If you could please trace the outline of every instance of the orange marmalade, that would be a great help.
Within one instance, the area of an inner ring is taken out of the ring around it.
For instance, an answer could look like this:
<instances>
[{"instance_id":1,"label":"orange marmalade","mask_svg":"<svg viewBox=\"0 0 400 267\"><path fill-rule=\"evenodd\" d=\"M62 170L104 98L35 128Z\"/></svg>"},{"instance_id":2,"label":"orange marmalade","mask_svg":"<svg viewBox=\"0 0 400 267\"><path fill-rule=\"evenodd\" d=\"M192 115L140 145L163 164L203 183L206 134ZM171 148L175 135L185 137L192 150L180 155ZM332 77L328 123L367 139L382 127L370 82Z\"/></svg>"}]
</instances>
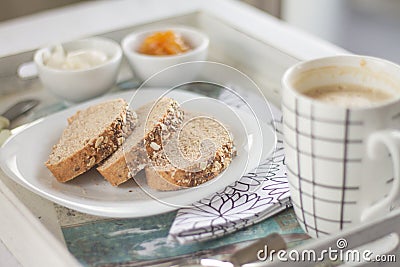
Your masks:
<instances>
[{"instance_id":1,"label":"orange marmalade","mask_svg":"<svg viewBox=\"0 0 400 267\"><path fill-rule=\"evenodd\" d=\"M146 37L141 45L138 50L139 53L150 55L175 55L184 53L191 49L190 47L180 35L170 30L163 32L157 32Z\"/></svg>"}]
</instances>

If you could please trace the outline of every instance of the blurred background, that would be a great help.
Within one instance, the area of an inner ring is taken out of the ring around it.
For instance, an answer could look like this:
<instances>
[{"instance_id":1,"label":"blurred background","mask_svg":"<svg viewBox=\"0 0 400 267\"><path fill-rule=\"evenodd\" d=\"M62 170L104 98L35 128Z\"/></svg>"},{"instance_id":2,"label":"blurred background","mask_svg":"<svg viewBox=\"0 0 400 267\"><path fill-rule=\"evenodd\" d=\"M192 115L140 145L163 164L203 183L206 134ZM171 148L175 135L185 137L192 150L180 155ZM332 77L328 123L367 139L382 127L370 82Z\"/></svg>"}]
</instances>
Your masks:
<instances>
[{"instance_id":1,"label":"blurred background","mask_svg":"<svg viewBox=\"0 0 400 267\"><path fill-rule=\"evenodd\" d=\"M303 30L327 40L354 53L382 57L400 63L400 15L400 0L241 0L247 3L254 6ZM83 1L77 0L0 0L0 22L46 10Z\"/></svg>"},{"instance_id":2,"label":"blurred background","mask_svg":"<svg viewBox=\"0 0 400 267\"><path fill-rule=\"evenodd\" d=\"M400 0L244 0L247 2L269 13L286 21L290 24L324 39L329 41L354 53L382 57L400 64Z\"/></svg>"}]
</instances>

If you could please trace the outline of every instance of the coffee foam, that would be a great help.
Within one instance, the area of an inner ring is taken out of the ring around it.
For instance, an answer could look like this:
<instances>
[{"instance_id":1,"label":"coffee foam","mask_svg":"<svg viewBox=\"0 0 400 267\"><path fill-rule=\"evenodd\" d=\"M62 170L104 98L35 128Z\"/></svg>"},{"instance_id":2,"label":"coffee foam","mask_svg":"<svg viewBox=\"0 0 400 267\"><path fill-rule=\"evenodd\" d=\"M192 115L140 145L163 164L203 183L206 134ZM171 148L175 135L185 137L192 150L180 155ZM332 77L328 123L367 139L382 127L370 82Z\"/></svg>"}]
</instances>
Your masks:
<instances>
[{"instance_id":1,"label":"coffee foam","mask_svg":"<svg viewBox=\"0 0 400 267\"><path fill-rule=\"evenodd\" d=\"M389 100L394 98L394 95L390 93L383 90L378 89L359 85L355 84L334 84L330 85L322 86L312 88L304 91L302 94L313 99L327 103L343 106L350 107L367 107L377 105L385 102Z\"/></svg>"}]
</instances>

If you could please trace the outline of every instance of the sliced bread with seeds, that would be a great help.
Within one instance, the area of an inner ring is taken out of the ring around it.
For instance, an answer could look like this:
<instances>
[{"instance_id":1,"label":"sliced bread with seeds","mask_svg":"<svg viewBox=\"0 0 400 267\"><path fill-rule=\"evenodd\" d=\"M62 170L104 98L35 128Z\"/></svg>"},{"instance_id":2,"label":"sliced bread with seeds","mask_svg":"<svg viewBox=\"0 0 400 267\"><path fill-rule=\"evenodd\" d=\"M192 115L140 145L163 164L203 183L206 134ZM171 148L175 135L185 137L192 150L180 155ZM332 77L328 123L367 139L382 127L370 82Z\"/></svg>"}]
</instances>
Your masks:
<instances>
[{"instance_id":1,"label":"sliced bread with seeds","mask_svg":"<svg viewBox=\"0 0 400 267\"><path fill-rule=\"evenodd\" d=\"M114 186L121 184L134 176L148 164L148 156L145 148L145 144L151 144L150 140L157 139L157 140L166 139L179 127L183 120L184 113L180 108L177 102L171 98L163 97L158 100L146 104L136 110L138 118L137 125L134 132L129 136L124 144L112 155L100 164L97 169L102 175L106 179Z\"/></svg>"},{"instance_id":2,"label":"sliced bread with seeds","mask_svg":"<svg viewBox=\"0 0 400 267\"><path fill-rule=\"evenodd\" d=\"M160 150L147 151L149 155L152 155L151 160L152 165L147 166L145 170L146 178L148 186L154 189L164 191L175 190L184 188L197 186L214 178L224 171L228 167L236 153L231 134L220 122L213 118L191 114L186 112L184 122L179 130L163 144L155 143L164 149ZM149 145L148 150L153 149Z\"/></svg>"},{"instance_id":3,"label":"sliced bread with seeds","mask_svg":"<svg viewBox=\"0 0 400 267\"><path fill-rule=\"evenodd\" d=\"M57 144L53 146L52 151L45 165L52 173L58 181L65 182L70 180L87 171L100 162L109 156L121 146L127 136L131 133L135 126L136 118L135 112L129 111L126 101L122 99L114 99L87 108L83 110L79 111L68 119L68 124L61 136Z\"/></svg>"}]
</instances>

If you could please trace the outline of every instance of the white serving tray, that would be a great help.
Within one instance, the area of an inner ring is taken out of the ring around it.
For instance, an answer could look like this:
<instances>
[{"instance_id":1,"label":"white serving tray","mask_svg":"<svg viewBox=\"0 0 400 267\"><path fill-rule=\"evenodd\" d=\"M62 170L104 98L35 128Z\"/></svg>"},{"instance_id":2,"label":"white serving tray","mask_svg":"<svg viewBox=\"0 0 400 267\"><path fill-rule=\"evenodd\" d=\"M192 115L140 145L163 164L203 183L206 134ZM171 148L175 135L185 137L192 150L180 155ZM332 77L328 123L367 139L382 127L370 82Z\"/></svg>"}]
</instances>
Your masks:
<instances>
[{"instance_id":1,"label":"white serving tray","mask_svg":"<svg viewBox=\"0 0 400 267\"><path fill-rule=\"evenodd\" d=\"M239 69L255 81L262 90L267 99L279 106L280 102L280 80L283 73L288 67L299 60L346 52L341 49L292 28L265 14L238 1L186 0L154 1L124 0L125 1L96 1L58 10L0 25L0 40L11 40L10 45L0 50L0 94L0 111L22 97L40 97L46 106L57 101L43 89L37 79L23 81L17 77L16 72L19 65L32 59L33 51L43 44L94 35L101 35L120 41L123 36L137 28L150 25L183 24L199 28L211 37L209 60L221 62ZM28 191L15 183L0 170L0 238L22 266L80 266L76 259L69 253L65 245L53 203L46 200ZM393 216L389 219L377 222L387 227L383 229L377 223L352 230L342 234L356 239L360 244L396 230L394 227L400 225L400 216ZM311 242L310 246L321 248L330 244L337 236L328 239ZM90 21L98 21L85 27L76 27L74 20L86 17ZM125 64L119 79L126 79L130 74ZM370 229L379 229L374 235L363 235ZM49 21L58 26L53 28ZM22 119L18 124L26 122Z\"/></svg>"}]
</instances>

